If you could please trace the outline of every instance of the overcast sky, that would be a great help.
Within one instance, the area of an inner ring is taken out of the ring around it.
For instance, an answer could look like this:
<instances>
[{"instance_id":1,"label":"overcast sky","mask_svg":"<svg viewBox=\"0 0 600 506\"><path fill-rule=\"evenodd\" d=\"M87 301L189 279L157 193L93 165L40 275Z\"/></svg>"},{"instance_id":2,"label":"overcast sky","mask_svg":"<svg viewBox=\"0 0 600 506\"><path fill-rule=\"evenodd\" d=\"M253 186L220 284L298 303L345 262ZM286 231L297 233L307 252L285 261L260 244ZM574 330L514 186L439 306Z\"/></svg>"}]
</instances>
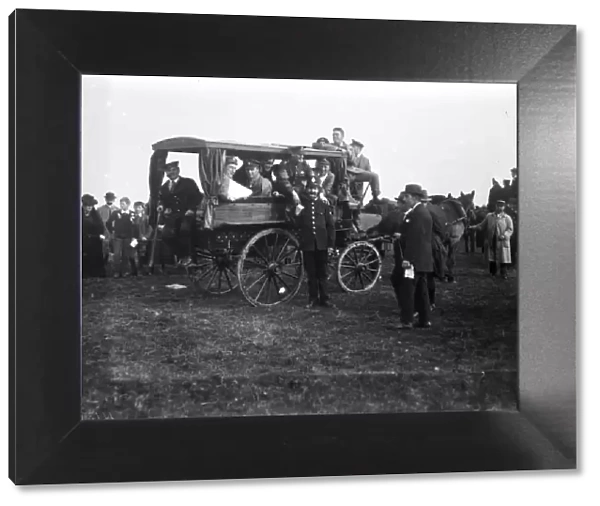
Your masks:
<instances>
[{"instance_id":1,"label":"overcast sky","mask_svg":"<svg viewBox=\"0 0 600 506\"><path fill-rule=\"evenodd\" d=\"M510 169L516 165L516 84L469 84L243 79L110 76L83 76L83 192L94 194L101 203L107 190L135 201L148 199L148 170L152 143L174 136L190 136L213 140L232 140L241 142L309 145L321 135L330 138L333 127L339 126L345 129L348 143L353 137L366 145L363 152L370 160L373 170L379 172L384 196L395 197L407 183L420 183L433 195L475 190L476 204L485 204L492 177L500 180L510 177ZM197 160L193 155L172 154L168 160L180 159L183 175L198 180Z\"/></svg>"}]
</instances>

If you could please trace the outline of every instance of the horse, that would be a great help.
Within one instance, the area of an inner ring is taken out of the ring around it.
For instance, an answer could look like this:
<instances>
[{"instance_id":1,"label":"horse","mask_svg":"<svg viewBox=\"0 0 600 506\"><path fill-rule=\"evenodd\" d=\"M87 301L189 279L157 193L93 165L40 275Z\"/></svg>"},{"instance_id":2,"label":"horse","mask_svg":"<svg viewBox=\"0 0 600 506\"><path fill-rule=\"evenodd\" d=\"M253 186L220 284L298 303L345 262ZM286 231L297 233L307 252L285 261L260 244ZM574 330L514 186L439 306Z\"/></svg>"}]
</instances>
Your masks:
<instances>
[{"instance_id":1,"label":"horse","mask_svg":"<svg viewBox=\"0 0 600 506\"><path fill-rule=\"evenodd\" d=\"M432 218L438 222L443 229L442 243L444 250L443 255L445 258L444 272L443 276L449 282L455 282L453 270L455 264L457 247L466 229L466 213L461 203L455 199L445 199L439 204L427 204L428 209L432 215ZM399 225L402 221L404 213L388 202L381 208L382 219L380 223L367 230L367 237L374 238L380 236L390 236L399 231Z\"/></svg>"},{"instance_id":2,"label":"horse","mask_svg":"<svg viewBox=\"0 0 600 506\"><path fill-rule=\"evenodd\" d=\"M468 222L472 225L476 225L482 222L485 218L489 212L487 206L482 206L480 207L475 207L471 212L471 218ZM472 230L468 232L474 237L475 241L475 248L472 250L474 253L476 248L480 248L483 255L485 252L485 231L476 231Z\"/></svg>"},{"instance_id":3,"label":"horse","mask_svg":"<svg viewBox=\"0 0 600 506\"><path fill-rule=\"evenodd\" d=\"M456 199L460 202L464 209L467 217L466 222L467 227L463 236L465 243L465 249L466 253L474 253L475 251L476 236L474 231L470 231L467 226L474 225L476 219L475 212L475 206L474 202L475 190L471 192L466 194L461 191L460 196Z\"/></svg>"}]
</instances>

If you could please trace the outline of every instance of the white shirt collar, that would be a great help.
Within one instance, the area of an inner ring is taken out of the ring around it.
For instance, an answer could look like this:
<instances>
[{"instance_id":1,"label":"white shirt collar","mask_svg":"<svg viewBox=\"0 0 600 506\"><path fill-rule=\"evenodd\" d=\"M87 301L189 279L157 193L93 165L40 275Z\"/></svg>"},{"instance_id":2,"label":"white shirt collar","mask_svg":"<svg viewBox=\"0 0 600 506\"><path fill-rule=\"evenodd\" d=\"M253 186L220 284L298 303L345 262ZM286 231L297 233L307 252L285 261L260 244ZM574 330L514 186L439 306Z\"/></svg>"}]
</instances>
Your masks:
<instances>
[{"instance_id":1,"label":"white shirt collar","mask_svg":"<svg viewBox=\"0 0 600 506\"><path fill-rule=\"evenodd\" d=\"M414 211L415 208L421 204L421 202L417 202L414 206L405 213L405 217L413 211Z\"/></svg>"}]
</instances>

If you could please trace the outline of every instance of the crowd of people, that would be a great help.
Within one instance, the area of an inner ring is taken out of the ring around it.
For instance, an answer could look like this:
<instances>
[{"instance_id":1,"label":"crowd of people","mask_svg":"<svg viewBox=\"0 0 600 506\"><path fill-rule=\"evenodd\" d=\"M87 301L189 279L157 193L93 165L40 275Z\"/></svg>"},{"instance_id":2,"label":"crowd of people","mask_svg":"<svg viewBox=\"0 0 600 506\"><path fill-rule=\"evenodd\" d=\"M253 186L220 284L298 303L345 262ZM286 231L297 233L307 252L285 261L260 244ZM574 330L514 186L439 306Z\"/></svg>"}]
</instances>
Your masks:
<instances>
[{"instance_id":1,"label":"crowd of people","mask_svg":"<svg viewBox=\"0 0 600 506\"><path fill-rule=\"evenodd\" d=\"M337 204L362 202L364 195L363 184L369 182L374 202L378 202L380 195L379 176L372 171L369 160L362 152L364 145L355 139L349 144L345 144L343 128L334 128L332 142L322 136L311 146L316 149L345 151L347 164L337 157L319 159L313 168L304 160L301 148L293 149L288 157L278 163L273 160L243 160L240 168L235 158L227 157L218 196L221 201L235 201L235 185L245 188L247 196L263 197L282 196L295 208L308 283L308 308L332 306L327 288L328 259L335 244L335 228L333 210ZM391 279L401 314L400 328L431 327L431 313L435 308L435 279L436 265L442 262L435 253L444 250L441 241L444 225L428 207L431 200L419 184L408 184L396 199L398 212L390 214L396 221L393 225L395 263ZM111 259L115 278L150 271L145 267L154 262L155 248L150 248L154 232L148 218L148 205L136 201L131 211L128 197L122 197L117 208L114 192L105 194L105 204L96 209L97 200L90 194L82 196L83 260L83 276L102 277L106 275L107 259ZM196 212L203 196L194 180L180 176L179 162L165 163L163 170L168 180L160 187L158 198L158 228L161 233L161 240L182 266L191 264L192 232L195 226ZM512 172L512 181L506 179L502 188L494 178L487 209L494 209L481 222L468 228L486 232L490 274L495 276L500 265L500 276L507 278L506 270L511 261L510 237L513 232L513 221L505 212L506 200L517 198L518 173L516 167Z\"/></svg>"},{"instance_id":2,"label":"crowd of people","mask_svg":"<svg viewBox=\"0 0 600 506\"><path fill-rule=\"evenodd\" d=\"M147 266L159 257L173 256L180 265L189 266L192 262L192 240L197 210L203 197L194 179L180 176L179 161L173 161L161 167L168 179L159 189L158 204L158 230L153 231L148 219L149 211L148 205L136 201L133 212L129 210L130 200L126 197L121 198L119 207L115 206L116 196L110 191L105 196L106 203L95 211L96 199L88 193L82 197L83 233L82 248L84 277L106 276L108 263L113 267L115 277L151 273ZM369 159L363 154L364 144L354 138L349 145L345 141L345 131L338 126L332 130L332 142L321 136L311 146L316 149L344 152L347 163L336 157L319 159L313 168L304 159L301 148L293 149L284 160L243 160L239 168L236 157L227 157L217 197L223 203L247 197L284 197L295 209L296 215L300 215L305 206L301 202L308 197L307 185L312 182L317 186L319 199L333 206L339 203L357 204L364 199L364 183L370 184L373 201L377 202L381 193L378 174L372 171ZM158 247L148 248L153 232L161 236Z\"/></svg>"},{"instance_id":3,"label":"crowd of people","mask_svg":"<svg viewBox=\"0 0 600 506\"><path fill-rule=\"evenodd\" d=\"M369 183L374 201L378 200L381 193L378 174L372 171L369 159L363 154L364 144L354 138L349 145L345 141L345 131L339 127L332 130L332 143L325 137L318 138L311 146L316 149L345 152L347 165L335 158L318 160L313 168L304 159L302 148L293 149L289 156L277 163L275 159L260 160L244 160L242 165L238 169L236 158L227 157L225 174L218 196L223 201L234 201L232 185L239 185L250 190L250 195L259 197L282 196L286 198L297 206L300 204L300 193L306 190L307 181L312 180L319 186L319 193L333 205L338 202L348 202L355 205L364 198L364 183Z\"/></svg>"},{"instance_id":4,"label":"crowd of people","mask_svg":"<svg viewBox=\"0 0 600 506\"><path fill-rule=\"evenodd\" d=\"M97 201L91 194L85 194L82 198L82 277L105 277L107 273L106 269L109 262L114 266L114 277L122 277L130 274L135 275L147 265L150 251L148 247L152 232L147 213L147 205L140 201L134 203L133 209L130 209L131 202L128 197L124 197L119 200L119 206L115 206L116 196L113 192L108 192L104 197L106 202L96 210Z\"/></svg>"}]
</instances>

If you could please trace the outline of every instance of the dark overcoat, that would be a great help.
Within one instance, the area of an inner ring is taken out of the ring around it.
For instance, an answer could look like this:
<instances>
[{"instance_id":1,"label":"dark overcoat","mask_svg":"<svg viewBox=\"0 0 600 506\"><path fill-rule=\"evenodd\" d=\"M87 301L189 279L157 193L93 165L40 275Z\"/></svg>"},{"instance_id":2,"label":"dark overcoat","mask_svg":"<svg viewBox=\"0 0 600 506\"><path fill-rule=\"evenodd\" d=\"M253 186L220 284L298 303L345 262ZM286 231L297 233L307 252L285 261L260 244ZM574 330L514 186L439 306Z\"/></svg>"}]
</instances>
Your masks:
<instances>
[{"instance_id":1,"label":"dark overcoat","mask_svg":"<svg viewBox=\"0 0 600 506\"><path fill-rule=\"evenodd\" d=\"M432 216L425 206L418 204L412 211L408 212L405 216L400 229L401 236L400 243L404 260L409 261L417 272L433 272L432 243L433 225Z\"/></svg>"},{"instance_id":2,"label":"dark overcoat","mask_svg":"<svg viewBox=\"0 0 600 506\"><path fill-rule=\"evenodd\" d=\"M172 190L169 189L170 180L162 185L159 191L158 203L166 209L171 209L172 213L182 214L189 210L195 211L202 199L202 195L195 181L190 178L180 177Z\"/></svg>"}]
</instances>

